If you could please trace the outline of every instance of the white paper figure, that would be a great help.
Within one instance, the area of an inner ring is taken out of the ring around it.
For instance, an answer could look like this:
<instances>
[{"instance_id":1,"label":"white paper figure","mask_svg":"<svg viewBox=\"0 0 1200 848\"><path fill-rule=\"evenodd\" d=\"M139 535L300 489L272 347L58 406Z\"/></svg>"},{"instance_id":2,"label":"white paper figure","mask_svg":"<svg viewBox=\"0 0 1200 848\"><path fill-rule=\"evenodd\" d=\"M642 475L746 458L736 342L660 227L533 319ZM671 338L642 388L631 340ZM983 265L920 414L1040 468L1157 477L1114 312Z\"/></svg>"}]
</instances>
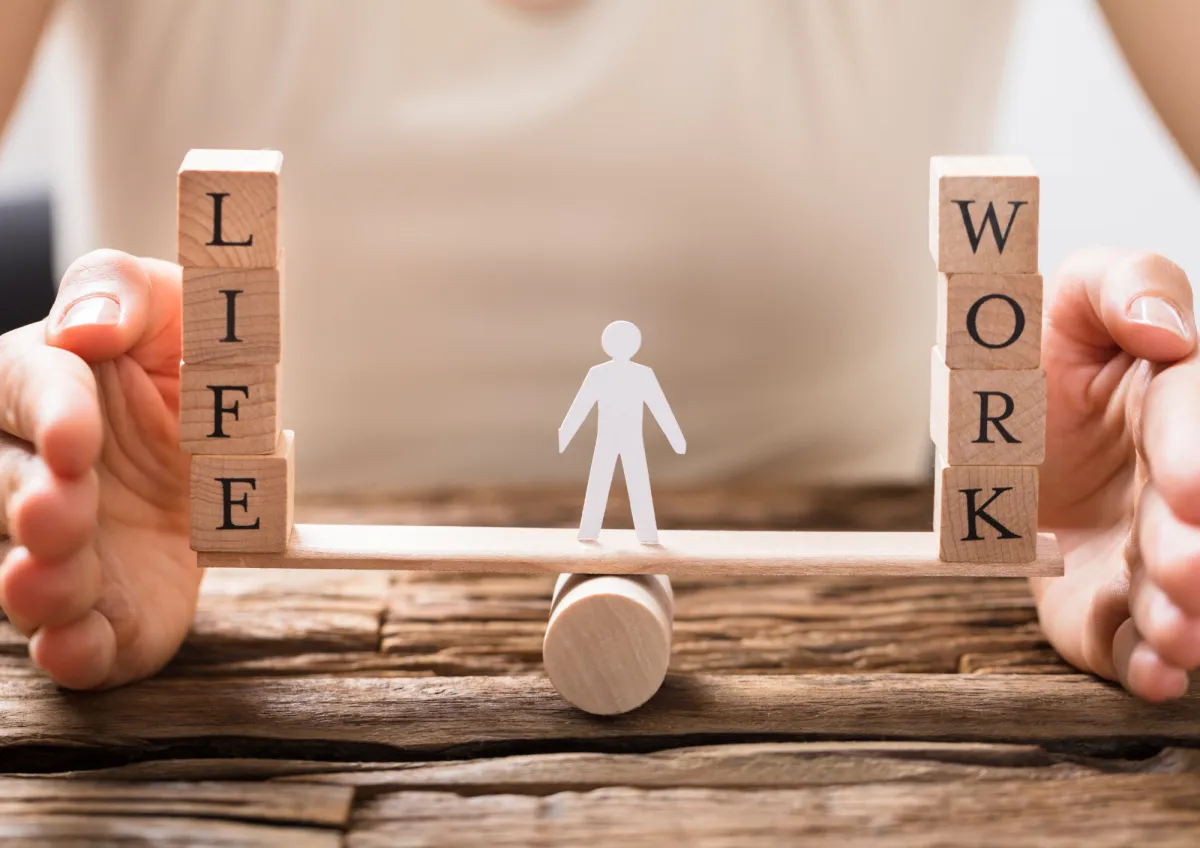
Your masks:
<instances>
[{"instance_id":1,"label":"white paper figure","mask_svg":"<svg viewBox=\"0 0 1200 848\"><path fill-rule=\"evenodd\" d=\"M636 535L641 543L656 544L658 539L643 438L643 406L648 406L676 453L685 454L686 441L652 369L630 361L641 345L641 333L635 325L627 321L615 321L602 332L602 349L613 359L590 369L559 430L559 451L564 451L594 406L599 406L597 440L586 492L579 534L579 540L596 540L601 528L617 459L621 459Z\"/></svg>"}]
</instances>

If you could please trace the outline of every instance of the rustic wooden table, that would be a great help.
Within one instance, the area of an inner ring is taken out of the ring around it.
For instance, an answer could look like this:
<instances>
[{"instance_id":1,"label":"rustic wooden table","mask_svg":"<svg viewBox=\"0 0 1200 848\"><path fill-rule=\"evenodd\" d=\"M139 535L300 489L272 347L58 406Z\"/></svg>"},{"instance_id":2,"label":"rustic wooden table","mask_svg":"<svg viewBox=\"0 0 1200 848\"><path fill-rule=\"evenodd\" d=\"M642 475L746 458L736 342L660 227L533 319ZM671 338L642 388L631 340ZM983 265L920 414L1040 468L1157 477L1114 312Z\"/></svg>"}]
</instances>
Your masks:
<instances>
[{"instance_id":1,"label":"rustic wooden table","mask_svg":"<svg viewBox=\"0 0 1200 848\"><path fill-rule=\"evenodd\" d=\"M553 577L341 572L213 571L208 577L192 634L176 661L153 681L107 693L84 695L58 691L29 666L21 637L0 623L0 843L39 845L116 843L291 846L604 844L651 845L855 844L890 845L1200 845L1200 696L1153 708L1062 664L1040 635L1026 584L1012 579L679 579L673 670L660 694L639 712L607 720L583 715L561 702L540 672L540 644ZM656 495L662 526L924 530L930 515L930 489L786 490L728 487ZM575 520L579 492L453 492L417 501L308 503L301 520L403 523L569 525Z\"/></svg>"}]
</instances>

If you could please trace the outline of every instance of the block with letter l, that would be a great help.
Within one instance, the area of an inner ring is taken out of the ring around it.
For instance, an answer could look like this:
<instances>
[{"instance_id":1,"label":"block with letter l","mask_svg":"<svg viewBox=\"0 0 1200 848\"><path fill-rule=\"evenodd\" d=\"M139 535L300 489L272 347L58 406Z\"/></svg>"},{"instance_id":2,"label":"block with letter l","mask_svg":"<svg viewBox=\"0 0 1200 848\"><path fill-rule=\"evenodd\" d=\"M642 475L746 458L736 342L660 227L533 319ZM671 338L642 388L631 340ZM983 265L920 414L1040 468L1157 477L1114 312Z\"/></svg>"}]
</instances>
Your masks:
<instances>
[{"instance_id":1,"label":"block with letter l","mask_svg":"<svg viewBox=\"0 0 1200 848\"><path fill-rule=\"evenodd\" d=\"M191 548L198 551L264 553L285 551L293 524L294 488L294 437L292 431L281 431L275 449L270 455L252 456L195 456L192 460L190 483L191 487Z\"/></svg>"},{"instance_id":2,"label":"block with letter l","mask_svg":"<svg viewBox=\"0 0 1200 848\"><path fill-rule=\"evenodd\" d=\"M277 267L279 250L279 216L281 153L270 150L214 150L194 149L186 155L178 173L178 262L185 267L240 269Z\"/></svg>"},{"instance_id":3,"label":"block with letter l","mask_svg":"<svg viewBox=\"0 0 1200 848\"><path fill-rule=\"evenodd\" d=\"M936 469L934 529L939 541L939 559L949 562L1030 562L1036 559L1038 511L1038 468L1029 466L950 466L939 456Z\"/></svg>"}]
</instances>

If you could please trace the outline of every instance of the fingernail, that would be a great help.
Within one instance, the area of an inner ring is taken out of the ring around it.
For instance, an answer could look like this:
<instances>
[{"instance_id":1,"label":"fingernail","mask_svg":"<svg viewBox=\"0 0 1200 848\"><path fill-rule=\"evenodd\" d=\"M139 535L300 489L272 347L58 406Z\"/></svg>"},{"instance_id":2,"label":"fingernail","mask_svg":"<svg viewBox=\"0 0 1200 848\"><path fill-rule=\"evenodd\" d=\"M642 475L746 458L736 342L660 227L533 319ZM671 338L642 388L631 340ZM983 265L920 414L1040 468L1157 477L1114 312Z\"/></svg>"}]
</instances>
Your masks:
<instances>
[{"instance_id":1,"label":"fingernail","mask_svg":"<svg viewBox=\"0 0 1200 848\"><path fill-rule=\"evenodd\" d=\"M1127 309L1127 316L1130 321L1166 330L1185 340L1190 339L1190 330L1179 309L1171 302L1163 298L1155 296L1143 296L1134 300Z\"/></svg>"},{"instance_id":2,"label":"fingernail","mask_svg":"<svg viewBox=\"0 0 1200 848\"><path fill-rule=\"evenodd\" d=\"M121 311L118 302L107 294L95 294L86 296L74 302L64 314L60 322L60 327L65 328L87 325L115 325L119 323Z\"/></svg>"}]
</instances>

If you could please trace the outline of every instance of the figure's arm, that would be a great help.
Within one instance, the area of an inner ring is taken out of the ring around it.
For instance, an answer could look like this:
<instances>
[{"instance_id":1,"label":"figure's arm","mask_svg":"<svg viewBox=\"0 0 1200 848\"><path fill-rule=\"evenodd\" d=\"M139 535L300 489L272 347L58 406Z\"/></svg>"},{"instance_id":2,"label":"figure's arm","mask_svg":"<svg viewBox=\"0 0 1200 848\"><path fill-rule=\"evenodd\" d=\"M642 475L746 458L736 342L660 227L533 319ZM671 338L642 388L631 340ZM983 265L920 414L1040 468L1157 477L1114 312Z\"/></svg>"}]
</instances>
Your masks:
<instances>
[{"instance_id":1,"label":"figure's arm","mask_svg":"<svg viewBox=\"0 0 1200 848\"><path fill-rule=\"evenodd\" d=\"M52 0L5 0L0 6L0 136L17 100L30 67L42 32L53 6Z\"/></svg>"},{"instance_id":2,"label":"figure's arm","mask_svg":"<svg viewBox=\"0 0 1200 848\"><path fill-rule=\"evenodd\" d=\"M587 374L558 431L560 454L564 451L582 424L597 401L595 367Z\"/></svg>"},{"instance_id":3,"label":"figure's arm","mask_svg":"<svg viewBox=\"0 0 1200 848\"><path fill-rule=\"evenodd\" d=\"M1200 29L1200 4L1190 0L1157 0L1151 3L1128 0L1101 0L1100 6L1128 62L1155 109L1193 166L1200 170L1200 86L1200 52L1196 48L1196 39Z\"/></svg>"},{"instance_id":4,"label":"figure's arm","mask_svg":"<svg viewBox=\"0 0 1200 848\"><path fill-rule=\"evenodd\" d=\"M651 369L647 369L649 385L647 391L645 400L646 404L676 453L684 454L686 450L686 440L656 377Z\"/></svg>"}]
</instances>

